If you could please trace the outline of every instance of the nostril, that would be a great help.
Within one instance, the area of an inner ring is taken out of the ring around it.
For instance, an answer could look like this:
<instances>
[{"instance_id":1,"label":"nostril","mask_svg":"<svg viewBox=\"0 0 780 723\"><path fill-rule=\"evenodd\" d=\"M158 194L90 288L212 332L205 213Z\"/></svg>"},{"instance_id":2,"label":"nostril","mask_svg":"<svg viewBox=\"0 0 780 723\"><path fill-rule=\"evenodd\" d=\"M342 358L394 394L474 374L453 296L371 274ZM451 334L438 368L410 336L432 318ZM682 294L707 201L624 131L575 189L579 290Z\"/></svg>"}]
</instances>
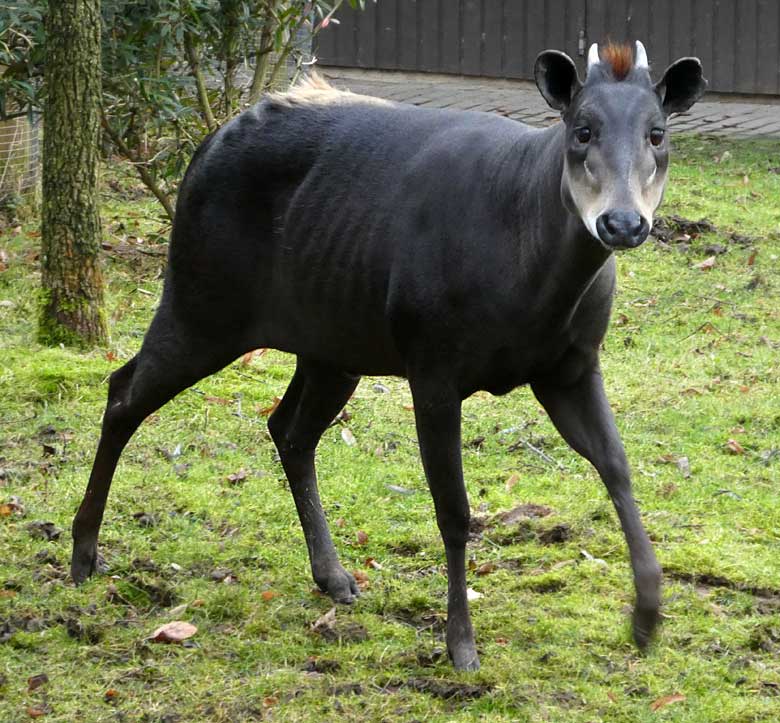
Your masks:
<instances>
[{"instance_id":1,"label":"nostril","mask_svg":"<svg viewBox=\"0 0 780 723\"><path fill-rule=\"evenodd\" d=\"M609 213L605 213L598 217L598 224L603 230L607 234L611 236L614 235L617 229L615 225L614 220Z\"/></svg>"}]
</instances>

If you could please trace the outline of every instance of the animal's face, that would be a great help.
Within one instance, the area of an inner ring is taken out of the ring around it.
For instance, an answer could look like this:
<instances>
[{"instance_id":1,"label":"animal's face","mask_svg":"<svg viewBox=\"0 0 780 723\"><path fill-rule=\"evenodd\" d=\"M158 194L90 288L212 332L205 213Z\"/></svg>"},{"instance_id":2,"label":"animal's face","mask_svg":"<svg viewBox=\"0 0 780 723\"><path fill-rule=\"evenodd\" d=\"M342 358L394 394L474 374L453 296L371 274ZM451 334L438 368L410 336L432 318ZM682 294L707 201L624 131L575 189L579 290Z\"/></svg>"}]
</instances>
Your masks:
<instances>
[{"instance_id":1,"label":"animal's face","mask_svg":"<svg viewBox=\"0 0 780 723\"><path fill-rule=\"evenodd\" d=\"M547 51L538 57L536 67L537 84L550 105L562 111L565 128L565 151L561 190L563 202L569 211L579 217L591 235L609 249L632 248L641 244L649 235L655 212L661 201L667 176L669 153L666 123L669 114L688 109L706 89L699 61L689 57L671 65L658 85L651 82L644 47L638 42L635 56L628 46L608 46L601 57L595 44L591 49L586 82L580 83L572 61L562 53Z\"/></svg>"}]
</instances>

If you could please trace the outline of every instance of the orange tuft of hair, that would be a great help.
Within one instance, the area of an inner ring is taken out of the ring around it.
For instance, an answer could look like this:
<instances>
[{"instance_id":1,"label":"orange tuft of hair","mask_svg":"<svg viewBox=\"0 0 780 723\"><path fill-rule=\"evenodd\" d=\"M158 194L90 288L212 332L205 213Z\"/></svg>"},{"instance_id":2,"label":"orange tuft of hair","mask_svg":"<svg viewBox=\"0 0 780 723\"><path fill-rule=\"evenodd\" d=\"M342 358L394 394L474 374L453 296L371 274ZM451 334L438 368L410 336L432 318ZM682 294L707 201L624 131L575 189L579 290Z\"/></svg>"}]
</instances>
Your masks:
<instances>
[{"instance_id":1,"label":"orange tuft of hair","mask_svg":"<svg viewBox=\"0 0 780 723\"><path fill-rule=\"evenodd\" d=\"M630 72L634 64L633 50L629 44L617 44L610 42L603 49L601 54L602 60L608 64L615 79L619 81L624 80Z\"/></svg>"}]
</instances>

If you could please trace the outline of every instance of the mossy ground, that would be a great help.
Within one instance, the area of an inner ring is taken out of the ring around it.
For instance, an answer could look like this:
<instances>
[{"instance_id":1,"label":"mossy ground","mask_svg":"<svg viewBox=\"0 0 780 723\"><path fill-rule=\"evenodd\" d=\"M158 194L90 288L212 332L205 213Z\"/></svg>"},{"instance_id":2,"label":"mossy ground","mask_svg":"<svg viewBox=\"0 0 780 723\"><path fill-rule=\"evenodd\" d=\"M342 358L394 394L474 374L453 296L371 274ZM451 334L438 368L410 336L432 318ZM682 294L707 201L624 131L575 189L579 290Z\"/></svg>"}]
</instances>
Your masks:
<instances>
[{"instance_id":1,"label":"mossy ground","mask_svg":"<svg viewBox=\"0 0 780 723\"><path fill-rule=\"evenodd\" d=\"M364 574L366 589L355 607L337 610L336 634L330 640L309 630L331 603L313 592L300 526L261 413L285 390L293 359L275 351L232 366L183 393L142 425L120 461L100 538L109 570L76 590L68 580L69 526L86 484L105 400L107 375L136 352L161 291L159 247L149 239L160 230L155 205L124 180L105 196L107 302L113 343L89 354L36 345L37 221L4 231L0 243L9 260L0 280L0 505L18 496L26 509L0 517L0 720L16 721L42 710L47 721L425 720L775 722L780 716L780 252L780 143L694 138L678 140L664 212L714 221L720 231L666 247L653 241L619 258L619 291L603 357L606 382L634 471L636 493L666 575L664 623L651 653L641 657L630 642L628 619L633 594L627 555L613 510L595 473L565 446L526 389L498 398L479 393L464 404L464 461L474 516L488 517L526 502L544 505L553 512L509 527L496 522L469 544L470 586L484 595L471 606L483 668L478 674L456 674L441 653L446 591L442 550L418 456L408 389L402 380L366 378L346 408L350 416L327 431L318 450L321 490L343 563ZM144 639L174 614L200 628L188 646L160 645ZM52 542L32 535L30 522L52 522L63 534ZM709 271L697 268L713 244L726 248ZM564 524L562 541L543 544L545 530ZM49 682L28 693L28 677L43 673ZM126 235L144 237L144 244L117 244ZM358 444L346 445L341 433L348 427ZM754 238L746 243L733 242L731 231Z\"/></svg>"}]
</instances>

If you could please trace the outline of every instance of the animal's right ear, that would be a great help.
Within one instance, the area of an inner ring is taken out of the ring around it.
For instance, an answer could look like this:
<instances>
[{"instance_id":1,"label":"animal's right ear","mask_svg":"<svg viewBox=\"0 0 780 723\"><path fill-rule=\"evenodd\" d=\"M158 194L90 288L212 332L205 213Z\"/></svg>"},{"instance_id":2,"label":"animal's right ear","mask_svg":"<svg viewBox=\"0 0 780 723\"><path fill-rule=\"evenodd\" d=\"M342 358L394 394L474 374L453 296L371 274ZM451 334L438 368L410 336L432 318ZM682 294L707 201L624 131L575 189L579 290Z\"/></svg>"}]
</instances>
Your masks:
<instances>
[{"instance_id":1,"label":"animal's right ear","mask_svg":"<svg viewBox=\"0 0 780 723\"><path fill-rule=\"evenodd\" d=\"M558 111L565 111L582 85L579 79L575 65L571 58L563 52L552 50L546 50L539 54L536 59L534 69L534 76L536 84L540 92L550 106Z\"/></svg>"}]
</instances>

